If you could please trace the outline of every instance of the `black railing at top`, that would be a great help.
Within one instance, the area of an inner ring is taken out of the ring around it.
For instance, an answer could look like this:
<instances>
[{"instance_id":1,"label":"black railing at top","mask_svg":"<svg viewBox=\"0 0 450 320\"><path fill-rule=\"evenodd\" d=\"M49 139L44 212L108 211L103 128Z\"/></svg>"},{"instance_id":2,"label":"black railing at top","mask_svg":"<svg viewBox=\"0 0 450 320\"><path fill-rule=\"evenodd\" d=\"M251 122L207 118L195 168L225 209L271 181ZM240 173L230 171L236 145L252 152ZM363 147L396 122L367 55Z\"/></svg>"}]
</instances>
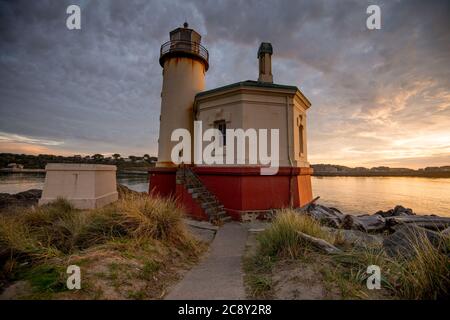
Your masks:
<instances>
[{"instance_id":1,"label":"black railing at top","mask_svg":"<svg viewBox=\"0 0 450 320\"><path fill-rule=\"evenodd\" d=\"M170 40L162 45L160 51L160 57L168 53L175 52L184 52L197 55L204 59L208 62L209 58L209 54L207 49L200 44L196 42L189 41L183 40Z\"/></svg>"}]
</instances>

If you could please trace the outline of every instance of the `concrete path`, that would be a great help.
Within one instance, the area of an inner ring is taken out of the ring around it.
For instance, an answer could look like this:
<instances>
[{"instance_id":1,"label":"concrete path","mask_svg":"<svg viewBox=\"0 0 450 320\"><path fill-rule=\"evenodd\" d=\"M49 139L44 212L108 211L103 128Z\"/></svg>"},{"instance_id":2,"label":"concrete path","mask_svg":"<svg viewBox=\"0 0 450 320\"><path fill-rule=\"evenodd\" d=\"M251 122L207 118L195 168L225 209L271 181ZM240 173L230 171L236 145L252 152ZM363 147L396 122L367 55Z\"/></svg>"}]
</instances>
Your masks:
<instances>
[{"instance_id":1,"label":"concrete path","mask_svg":"<svg viewBox=\"0 0 450 320\"><path fill-rule=\"evenodd\" d=\"M246 299L243 281L242 260L246 243L248 229L235 221L224 225L219 229L210 247L209 251L203 259L192 269L185 276L172 290L164 299L185 300L207 299L211 300L226 299Z\"/></svg>"}]
</instances>

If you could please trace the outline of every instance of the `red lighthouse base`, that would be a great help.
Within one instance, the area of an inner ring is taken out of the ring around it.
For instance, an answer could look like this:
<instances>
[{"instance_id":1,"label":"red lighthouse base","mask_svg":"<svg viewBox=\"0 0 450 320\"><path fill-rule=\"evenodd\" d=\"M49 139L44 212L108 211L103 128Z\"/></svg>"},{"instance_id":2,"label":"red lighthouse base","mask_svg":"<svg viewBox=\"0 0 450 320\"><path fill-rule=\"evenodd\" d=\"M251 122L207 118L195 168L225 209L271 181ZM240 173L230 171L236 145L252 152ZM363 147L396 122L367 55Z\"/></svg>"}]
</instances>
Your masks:
<instances>
[{"instance_id":1,"label":"red lighthouse base","mask_svg":"<svg viewBox=\"0 0 450 320\"><path fill-rule=\"evenodd\" d=\"M192 167L191 169L198 177L206 188L216 196L219 201L223 204L226 211L234 220L241 220L246 213L254 213L288 207L299 207L312 200L311 175L314 169L307 167L281 167L276 175L260 175L260 167ZM208 216L190 195L184 185L176 184L176 168L153 168L149 170L150 180L149 191L164 196L174 196L194 218L207 220Z\"/></svg>"}]
</instances>

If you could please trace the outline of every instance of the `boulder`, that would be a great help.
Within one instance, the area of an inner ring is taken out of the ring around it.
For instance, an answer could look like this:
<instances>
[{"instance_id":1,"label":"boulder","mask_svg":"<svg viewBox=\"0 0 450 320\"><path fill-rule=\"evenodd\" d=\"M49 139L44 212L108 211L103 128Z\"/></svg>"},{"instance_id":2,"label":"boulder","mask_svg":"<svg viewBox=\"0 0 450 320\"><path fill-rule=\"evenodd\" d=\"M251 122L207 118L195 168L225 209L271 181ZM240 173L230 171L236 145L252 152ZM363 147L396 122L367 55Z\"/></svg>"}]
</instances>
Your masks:
<instances>
[{"instance_id":1,"label":"boulder","mask_svg":"<svg viewBox=\"0 0 450 320\"><path fill-rule=\"evenodd\" d=\"M397 227L395 232L391 235L387 237L383 240L383 246L386 252L391 256L395 256L399 255L407 257L414 255L414 245L416 240L422 237L426 237L430 241L432 245L438 247L442 242L443 237L440 233L427 229L414 225L403 225L398 227Z\"/></svg>"},{"instance_id":2,"label":"boulder","mask_svg":"<svg viewBox=\"0 0 450 320\"><path fill-rule=\"evenodd\" d=\"M409 208L404 208L404 207L400 205L396 205L394 209L391 209L387 211L381 211L381 210L375 213L374 215L378 215L384 217L384 218L388 217L401 216L406 216L415 215L415 213Z\"/></svg>"},{"instance_id":3,"label":"boulder","mask_svg":"<svg viewBox=\"0 0 450 320\"><path fill-rule=\"evenodd\" d=\"M364 248L369 247L381 247L383 244L383 237L380 235L369 234L363 231L355 230L339 230L328 228L327 227L327 231L333 234L342 238L344 242L352 245L356 247Z\"/></svg>"},{"instance_id":4,"label":"boulder","mask_svg":"<svg viewBox=\"0 0 450 320\"><path fill-rule=\"evenodd\" d=\"M312 204L308 206L307 213L313 218L318 220L325 225L335 228L339 228L342 222L344 215L338 210L334 208L329 208L325 206L316 204Z\"/></svg>"},{"instance_id":5,"label":"boulder","mask_svg":"<svg viewBox=\"0 0 450 320\"><path fill-rule=\"evenodd\" d=\"M42 190L38 189L31 189L26 191L15 194L0 193L0 209L5 208L12 206L31 206L37 204L42 194Z\"/></svg>"},{"instance_id":6,"label":"boulder","mask_svg":"<svg viewBox=\"0 0 450 320\"><path fill-rule=\"evenodd\" d=\"M386 228L386 220L383 216L374 214L376 215L365 215L356 217L355 219L357 219L358 223L359 224L363 226L364 231L371 232L381 232L385 230Z\"/></svg>"},{"instance_id":7,"label":"boulder","mask_svg":"<svg viewBox=\"0 0 450 320\"><path fill-rule=\"evenodd\" d=\"M117 187L118 195L119 199L125 198L131 196L139 196L147 193L144 192L141 192L135 191L131 189L124 185L118 184L117 183Z\"/></svg>"}]
</instances>

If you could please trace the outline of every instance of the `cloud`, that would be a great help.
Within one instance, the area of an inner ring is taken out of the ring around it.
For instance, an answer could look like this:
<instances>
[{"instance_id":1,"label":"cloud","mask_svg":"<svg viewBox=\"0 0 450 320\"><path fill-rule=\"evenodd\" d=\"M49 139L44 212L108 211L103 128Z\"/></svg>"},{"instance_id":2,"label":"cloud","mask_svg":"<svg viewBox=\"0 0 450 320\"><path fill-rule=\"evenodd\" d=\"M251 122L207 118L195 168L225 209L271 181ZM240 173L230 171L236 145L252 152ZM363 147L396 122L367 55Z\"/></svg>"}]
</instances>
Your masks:
<instances>
[{"instance_id":1,"label":"cloud","mask_svg":"<svg viewBox=\"0 0 450 320\"><path fill-rule=\"evenodd\" d=\"M62 141L58 141L42 139L27 137L15 134L12 134L0 132L0 143L3 142L21 143L37 145L52 146L57 146L63 144L63 142Z\"/></svg>"},{"instance_id":2,"label":"cloud","mask_svg":"<svg viewBox=\"0 0 450 320\"><path fill-rule=\"evenodd\" d=\"M208 89L238 81L257 78L256 52L260 41L271 41L274 47L273 66L274 79L277 83L297 85L312 102L308 117L308 149L311 162L335 162L353 165L376 161L404 161L407 165L425 165L434 154L444 164L450 162L437 153L448 150L441 138L450 136L450 43L449 39L450 21L449 1L378 1L382 11L382 30L370 31L365 28L366 8L373 1L258 1L254 0L228 1L143 1L67 1L43 0L38 2L22 1L0 1L0 130L4 135L25 137L36 143L21 141L8 142L8 151L14 146L41 146L49 152L156 154L159 125L161 74L158 58L160 45L168 39L168 32L186 20L203 35L203 43L210 51L210 68L206 77ZM70 31L65 28L66 8L70 4L79 4L82 9L82 31ZM408 147L401 142L408 141L415 147ZM0 151L7 150L3 139ZM45 142L55 141L61 144L50 145ZM419 162L412 164L412 157Z\"/></svg>"}]
</instances>

